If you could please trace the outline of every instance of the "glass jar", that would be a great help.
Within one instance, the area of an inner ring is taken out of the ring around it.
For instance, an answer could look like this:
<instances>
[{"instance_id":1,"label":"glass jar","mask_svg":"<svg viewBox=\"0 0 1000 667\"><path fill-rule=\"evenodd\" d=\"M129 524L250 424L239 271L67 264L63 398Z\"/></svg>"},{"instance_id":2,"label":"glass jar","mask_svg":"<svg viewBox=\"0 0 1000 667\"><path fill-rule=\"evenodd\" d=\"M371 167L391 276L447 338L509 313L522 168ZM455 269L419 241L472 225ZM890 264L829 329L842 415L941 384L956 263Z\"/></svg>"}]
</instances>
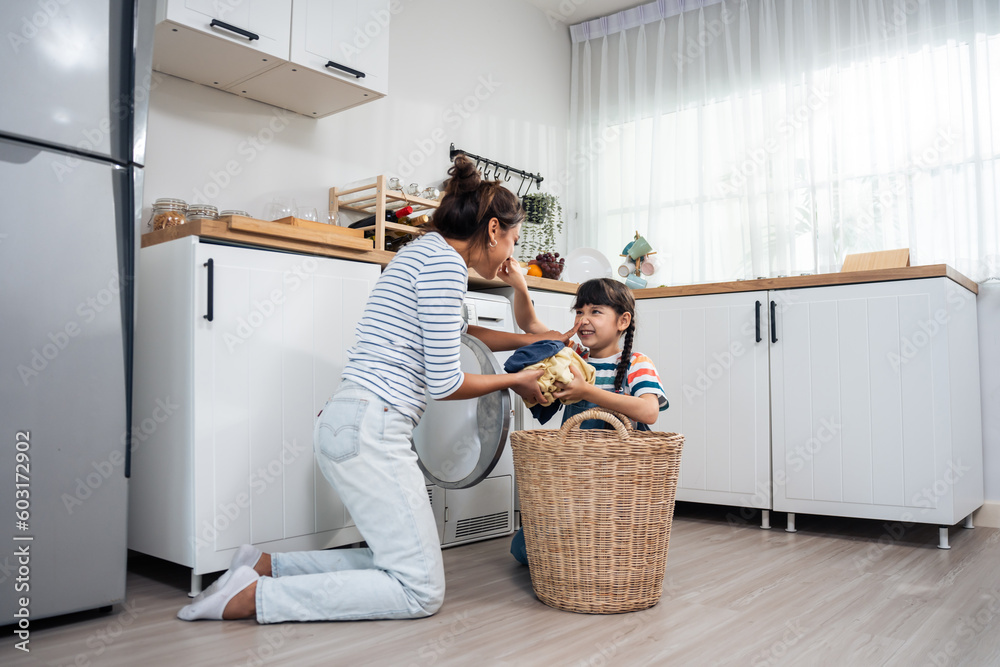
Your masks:
<instances>
[{"instance_id":1,"label":"glass jar","mask_svg":"<svg viewBox=\"0 0 1000 667\"><path fill-rule=\"evenodd\" d=\"M220 218L234 216L247 217L247 218L251 217L249 213L245 211L241 210L222 210L219 215Z\"/></svg>"},{"instance_id":2,"label":"glass jar","mask_svg":"<svg viewBox=\"0 0 1000 667\"><path fill-rule=\"evenodd\" d=\"M217 207L209 205L196 205L192 204L187 207L187 217L189 221L202 220L218 220L219 216Z\"/></svg>"},{"instance_id":3,"label":"glass jar","mask_svg":"<svg viewBox=\"0 0 1000 667\"><path fill-rule=\"evenodd\" d=\"M187 208L187 204L183 200L168 198L162 198L154 201L151 218L147 226L147 231L157 231L167 228L184 224L188 222L185 212Z\"/></svg>"}]
</instances>

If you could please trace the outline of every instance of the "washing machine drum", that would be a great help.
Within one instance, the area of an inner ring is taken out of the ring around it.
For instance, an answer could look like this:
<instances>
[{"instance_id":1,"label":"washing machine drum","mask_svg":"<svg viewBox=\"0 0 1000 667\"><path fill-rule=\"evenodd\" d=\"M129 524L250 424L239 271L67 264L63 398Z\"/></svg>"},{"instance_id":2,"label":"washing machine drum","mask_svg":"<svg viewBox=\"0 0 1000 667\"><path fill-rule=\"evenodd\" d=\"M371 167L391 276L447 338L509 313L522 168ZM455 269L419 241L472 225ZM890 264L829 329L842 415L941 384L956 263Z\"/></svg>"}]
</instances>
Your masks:
<instances>
[{"instance_id":1,"label":"washing machine drum","mask_svg":"<svg viewBox=\"0 0 1000 667\"><path fill-rule=\"evenodd\" d=\"M420 468L430 481L444 488L457 489L474 486L487 477L499 460L508 437L511 415L511 396L507 389L473 399L436 401L427 397L427 407L421 420L413 432L413 447L417 454ZM476 374L499 374L503 371L493 353L479 340L464 333L461 339L461 365L464 372Z\"/></svg>"}]
</instances>

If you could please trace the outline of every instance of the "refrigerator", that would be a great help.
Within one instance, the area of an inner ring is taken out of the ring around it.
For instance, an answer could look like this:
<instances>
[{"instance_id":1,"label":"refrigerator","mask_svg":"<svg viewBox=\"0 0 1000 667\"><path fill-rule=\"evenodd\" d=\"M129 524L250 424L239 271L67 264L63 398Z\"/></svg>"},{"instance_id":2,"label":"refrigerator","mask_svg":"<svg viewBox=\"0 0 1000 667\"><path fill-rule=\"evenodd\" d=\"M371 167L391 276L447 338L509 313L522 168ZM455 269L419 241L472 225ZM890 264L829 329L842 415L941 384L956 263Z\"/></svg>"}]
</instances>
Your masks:
<instances>
[{"instance_id":1,"label":"refrigerator","mask_svg":"<svg viewBox=\"0 0 1000 667\"><path fill-rule=\"evenodd\" d=\"M0 623L20 624L71 612L108 607L125 599L127 500L131 425L154 416L131 414L130 397L136 253L140 227L146 118L152 82L151 63L155 0L6 0L0 4L0 97L0 301L0 506L4 511L0 527Z\"/></svg>"}]
</instances>

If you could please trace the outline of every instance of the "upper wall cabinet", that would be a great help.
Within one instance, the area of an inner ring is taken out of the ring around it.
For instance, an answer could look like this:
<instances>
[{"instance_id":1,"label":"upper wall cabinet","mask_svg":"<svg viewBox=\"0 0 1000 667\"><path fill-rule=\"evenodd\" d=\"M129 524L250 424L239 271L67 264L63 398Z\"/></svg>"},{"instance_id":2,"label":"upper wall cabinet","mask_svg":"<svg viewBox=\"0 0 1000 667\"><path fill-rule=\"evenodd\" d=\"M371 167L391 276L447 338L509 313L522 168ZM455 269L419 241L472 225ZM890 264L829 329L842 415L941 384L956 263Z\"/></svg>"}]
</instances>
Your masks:
<instances>
[{"instance_id":1,"label":"upper wall cabinet","mask_svg":"<svg viewBox=\"0 0 1000 667\"><path fill-rule=\"evenodd\" d=\"M331 77L337 77L383 95L388 93L389 7L387 0L355 0L351 1L309 0L296 0L292 18L292 30L291 61Z\"/></svg>"},{"instance_id":2,"label":"upper wall cabinet","mask_svg":"<svg viewBox=\"0 0 1000 667\"><path fill-rule=\"evenodd\" d=\"M286 62L289 55L292 0L245 0L231 3L214 0L170 0L159 4L154 43L154 69L209 86L224 88Z\"/></svg>"},{"instance_id":3,"label":"upper wall cabinet","mask_svg":"<svg viewBox=\"0 0 1000 667\"><path fill-rule=\"evenodd\" d=\"M388 90L389 0L247 0L235 3L221 3L216 0L168 0L160 4L154 55L154 69L316 118L323 117L385 96Z\"/></svg>"}]
</instances>

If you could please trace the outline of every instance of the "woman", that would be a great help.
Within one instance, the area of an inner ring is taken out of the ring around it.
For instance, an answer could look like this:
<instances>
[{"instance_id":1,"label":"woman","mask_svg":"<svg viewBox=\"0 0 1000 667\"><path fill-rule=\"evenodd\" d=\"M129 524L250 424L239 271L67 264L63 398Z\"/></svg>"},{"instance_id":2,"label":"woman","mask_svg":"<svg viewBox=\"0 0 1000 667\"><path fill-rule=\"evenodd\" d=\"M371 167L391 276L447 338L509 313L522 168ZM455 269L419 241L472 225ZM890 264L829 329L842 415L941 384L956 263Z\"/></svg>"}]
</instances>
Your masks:
<instances>
[{"instance_id":1,"label":"woman","mask_svg":"<svg viewBox=\"0 0 1000 667\"><path fill-rule=\"evenodd\" d=\"M524 215L517 198L497 182L483 182L473 162L459 155L450 171L444 197L433 218L434 230L405 246L386 268L373 289L357 329L357 342L349 351L341 385L323 409L316 424L314 443L318 465L349 511L369 548L266 555L248 544L238 549L228 572L201 597L177 613L182 620L256 618L260 624L288 621L412 618L433 615L442 604L445 586L440 544L423 477L410 444L411 435L425 408L425 391L438 400L468 399L508 388L533 401L542 401L537 382L541 370L502 375L463 374L460 365L460 334L466 330L461 313L470 267L486 278L514 279L517 266L511 258ZM468 325L467 331L494 350L512 349L541 339L568 339L571 333L512 334Z\"/></svg>"}]
</instances>

